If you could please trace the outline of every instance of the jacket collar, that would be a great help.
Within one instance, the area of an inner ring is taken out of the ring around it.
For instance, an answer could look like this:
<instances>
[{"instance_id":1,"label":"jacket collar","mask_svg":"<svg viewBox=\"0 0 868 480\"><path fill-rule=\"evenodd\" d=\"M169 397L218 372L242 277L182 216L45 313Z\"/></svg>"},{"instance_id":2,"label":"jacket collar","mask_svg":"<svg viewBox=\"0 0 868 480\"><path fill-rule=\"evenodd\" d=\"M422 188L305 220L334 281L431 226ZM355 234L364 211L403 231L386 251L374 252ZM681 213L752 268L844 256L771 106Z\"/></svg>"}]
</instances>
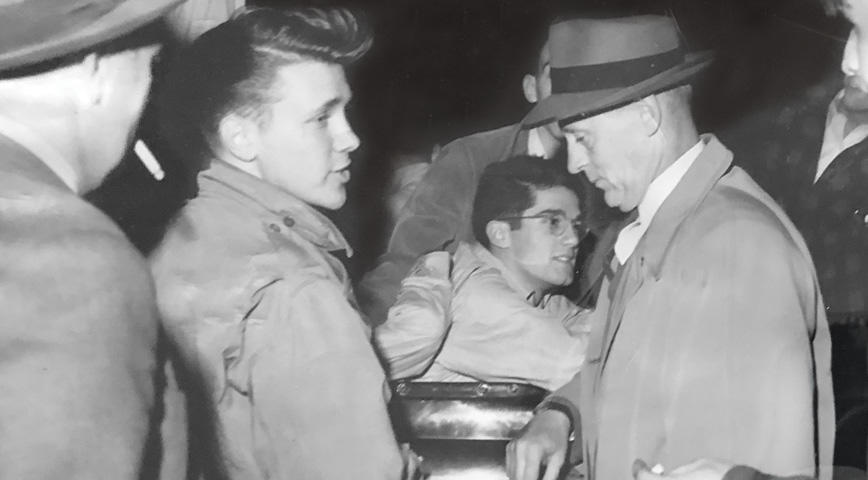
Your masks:
<instances>
[{"instance_id":1,"label":"jacket collar","mask_svg":"<svg viewBox=\"0 0 868 480\"><path fill-rule=\"evenodd\" d=\"M264 216L284 225L297 233L310 242L328 251L345 250L348 257L352 255L352 249L342 234L330 219L300 199L277 187L221 161L214 159L208 169L198 175L200 195L215 192L239 198Z\"/></svg>"},{"instance_id":2,"label":"jacket collar","mask_svg":"<svg viewBox=\"0 0 868 480\"><path fill-rule=\"evenodd\" d=\"M683 221L692 214L718 181L728 170L732 163L732 153L713 135L701 135L705 147L667 199L663 202L631 259L642 262L648 267L655 278L659 278L661 268L673 238Z\"/></svg>"},{"instance_id":3,"label":"jacket collar","mask_svg":"<svg viewBox=\"0 0 868 480\"><path fill-rule=\"evenodd\" d=\"M0 148L6 151L16 151L17 155L4 155L3 162L10 165L16 172L24 174L42 183L46 183L61 188L75 192L77 187L77 180L73 181L69 181L65 180L59 171L54 169L36 152L32 150L26 145L18 141L18 139L8 135L4 129L0 128Z\"/></svg>"},{"instance_id":4,"label":"jacket collar","mask_svg":"<svg viewBox=\"0 0 868 480\"><path fill-rule=\"evenodd\" d=\"M481 262L493 268L497 269L510 288L520 294L527 303L535 307L544 306L548 296L548 294L540 296L536 294L535 290L524 285L519 278L510 271L501 260L496 257L488 250L479 243L473 243L470 247L472 254Z\"/></svg>"}]
</instances>

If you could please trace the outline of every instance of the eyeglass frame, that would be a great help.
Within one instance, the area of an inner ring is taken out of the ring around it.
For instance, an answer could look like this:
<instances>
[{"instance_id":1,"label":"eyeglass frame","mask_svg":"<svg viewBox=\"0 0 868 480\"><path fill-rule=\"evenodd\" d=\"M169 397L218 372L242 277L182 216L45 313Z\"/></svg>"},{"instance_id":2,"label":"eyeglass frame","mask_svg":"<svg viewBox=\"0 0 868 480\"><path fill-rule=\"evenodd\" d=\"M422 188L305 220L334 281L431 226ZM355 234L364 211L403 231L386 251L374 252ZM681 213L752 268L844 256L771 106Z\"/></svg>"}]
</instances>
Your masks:
<instances>
[{"instance_id":1,"label":"eyeglass frame","mask_svg":"<svg viewBox=\"0 0 868 480\"><path fill-rule=\"evenodd\" d=\"M504 221L530 219L547 219L549 223L549 233L557 237L564 235L567 231L567 227L562 225L568 224L572 227L573 231L579 240L583 239L591 231L582 220L570 219L567 217L566 213L559 209L557 210L545 210L533 215L509 216L496 218L496 220ZM552 222L557 218L563 219L559 222L560 229Z\"/></svg>"}]
</instances>

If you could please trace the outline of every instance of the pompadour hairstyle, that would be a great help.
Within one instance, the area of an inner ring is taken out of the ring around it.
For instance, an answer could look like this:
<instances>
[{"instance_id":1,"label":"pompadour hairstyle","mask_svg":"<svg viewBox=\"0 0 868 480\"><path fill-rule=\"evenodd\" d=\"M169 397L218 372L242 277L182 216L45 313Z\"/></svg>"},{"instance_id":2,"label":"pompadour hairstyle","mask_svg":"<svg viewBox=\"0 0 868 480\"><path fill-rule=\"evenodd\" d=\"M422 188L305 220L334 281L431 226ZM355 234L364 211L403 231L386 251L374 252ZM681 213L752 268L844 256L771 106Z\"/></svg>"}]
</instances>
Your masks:
<instances>
[{"instance_id":1,"label":"pompadour hairstyle","mask_svg":"<svg viewBox=\"0 0 868 480\"><path fill-rule=\"evenodd\" d=\"M575 192L574 184L560 164L537 157L525 155L512 156L506 160L488 165L481 176L474 201L471 220L474 236L479 243L489 249L490 243L486 231L487 222L505 217L520 215L536 203L536 191L562 186ZM520 228L520 220L509 221L512 230Z\"/></svg>"},{"instance_id":2,"label":"pompadour hairstyle","mask_svg":"<svg viewBox=\"0 0 868 480\"><path fill-rule=\"evenodd\" d=\"M203 169L213 154L212 144L216 139L220 122L229 112L261 121L267 121L270 104L279 100L273 96L272 88L278 69L291 64L311 60L347 66L353 63L366 53L372 43L372 36L350 11L337 8L302 8L283 10L268 8L242 8L229 20L206 32L179 54L162 85L158 99L158 111L163 136L169 141L173 151L187 162L195 162L190 170L197 171Z\"/></svg>"}]
</instances>

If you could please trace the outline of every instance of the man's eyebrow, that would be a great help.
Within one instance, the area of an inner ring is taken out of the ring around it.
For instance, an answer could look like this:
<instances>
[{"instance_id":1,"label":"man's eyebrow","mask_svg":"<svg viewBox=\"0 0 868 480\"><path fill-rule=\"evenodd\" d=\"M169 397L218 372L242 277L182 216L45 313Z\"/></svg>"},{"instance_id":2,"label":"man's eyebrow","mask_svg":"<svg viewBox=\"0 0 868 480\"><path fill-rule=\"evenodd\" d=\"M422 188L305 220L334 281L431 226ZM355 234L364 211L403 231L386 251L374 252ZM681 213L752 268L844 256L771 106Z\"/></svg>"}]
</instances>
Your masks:
<instances>
[{"instance_id":1,"label":"man's eyebrow","mask_svg":"<svg viewBox=\"0 0 868 480\"><path fill-rule=\"evenodd\" d=\"M344 103L344 99L336 97L327 101L317 108L310 113L308 117L316 117L322 114L329 112L333 110Z\"/></svg>"},{"instance_id":2,"label":"man's eyebrow","mask_svg":"<svg viewBox=\"0 0 868 480\"><path fill-rule=\"evenodd\" d=\"M553 208L549 208L551 209L546 209L536 213L536 214L533 215L554 214L558 214L562 215L566 217L567 216L565 211L561 209Z\"/></svg>"}]
</instances>

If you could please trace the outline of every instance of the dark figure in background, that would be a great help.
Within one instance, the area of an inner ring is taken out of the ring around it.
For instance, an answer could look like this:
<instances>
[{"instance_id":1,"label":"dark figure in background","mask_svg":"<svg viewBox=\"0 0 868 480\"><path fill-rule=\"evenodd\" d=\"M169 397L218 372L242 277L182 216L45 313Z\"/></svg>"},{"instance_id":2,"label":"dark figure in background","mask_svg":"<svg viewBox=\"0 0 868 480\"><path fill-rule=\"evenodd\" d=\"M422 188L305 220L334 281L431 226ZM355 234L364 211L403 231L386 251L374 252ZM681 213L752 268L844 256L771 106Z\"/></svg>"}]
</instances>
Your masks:
<instances>
[{"instance_id":1,"label":"dark figure in background","mask_svg":"<svg viewBox=\"0 0 868 480\"><path fill-rule=\"evenodd\" d=\"M52 2L25 0L0 3L0 311L0 479L15 479L136 480L162 474L165 480L180 480L186 475L186 435L184 423L174 424L172 443L150 458L145 454L151 426L177 410L159 406L162 391L153 383L161 366L156 353L159 325L152 282L143 259L109 218L79 197L98 186L127 150L151 85L151 64L166 33L155 21L180 1L176 0L147 0Z\"/></svg>"},{"instance_id":2,"label":"dark figure in background","mask_svg":"<svg viewBox=\"0 0 868 480\"><path fill-rule=\"evenodd\" d=\"M752 124L744 133L734 134L733 143L739 145L737 152L761 162L747 166L758 181L783 207L805 238L813 257L831 324L861 319L868 322L868 187L868 55L868 48L856 27L851 33L844 49L841 67L844 77L838 76L807 90L803 96L786 104L778 113L772 129L763 125L759 134ZM822 0L830 12L842 12L852 23L868 28L868 3L863 0Z\"/></svg>"},{"instance_id":3,"label":"dark figure in background","mask_svg":"<svg viewBox=\"0 0 868 480\"><path fill-rule=\"evenodd\" d=\"M344 71L368 50L372 39L349 11L340 9L247 9L199 37L179 57L163 89L158 109L173 147L201 171L198 177L198 195L187 203L150 259L160 308L170 340L179 348L197 400L195 426L201 444L208 444L204 465L212 477L235 479L401 479L404 465L386 410L389 390L370 342L370 331L358 312L347 272L331 251L352 251L339 229L316 208L335 210L345 203L351 156L360 143L345 115L352 94Z\"/></svg>"},{"instance_id":4,"label":"dark figure in background","mask_svg":"<svg viewBox=\"0 0 868 480\"><path fill-rule=\"evenodd\" d=\"M519 123L490 131L474 134L454 141L444 147L403 207L389 241L386 253L379 258L374 269L366 274L360 283L358 293L361 308L373 325L378 325L386 319L388 309L396 300L401 281L419 256L425 253L446 247L452 252L460 241L474 241L470 220L473 200L480 175L487 165L517 154L529 154L546 158L554 156L561 147L561 136L556 123L529 130L523 130ZM532 49L522 87L527 102L534 103L551 95L546 29L541 24Z\"/></svg>"}]
</instances>

